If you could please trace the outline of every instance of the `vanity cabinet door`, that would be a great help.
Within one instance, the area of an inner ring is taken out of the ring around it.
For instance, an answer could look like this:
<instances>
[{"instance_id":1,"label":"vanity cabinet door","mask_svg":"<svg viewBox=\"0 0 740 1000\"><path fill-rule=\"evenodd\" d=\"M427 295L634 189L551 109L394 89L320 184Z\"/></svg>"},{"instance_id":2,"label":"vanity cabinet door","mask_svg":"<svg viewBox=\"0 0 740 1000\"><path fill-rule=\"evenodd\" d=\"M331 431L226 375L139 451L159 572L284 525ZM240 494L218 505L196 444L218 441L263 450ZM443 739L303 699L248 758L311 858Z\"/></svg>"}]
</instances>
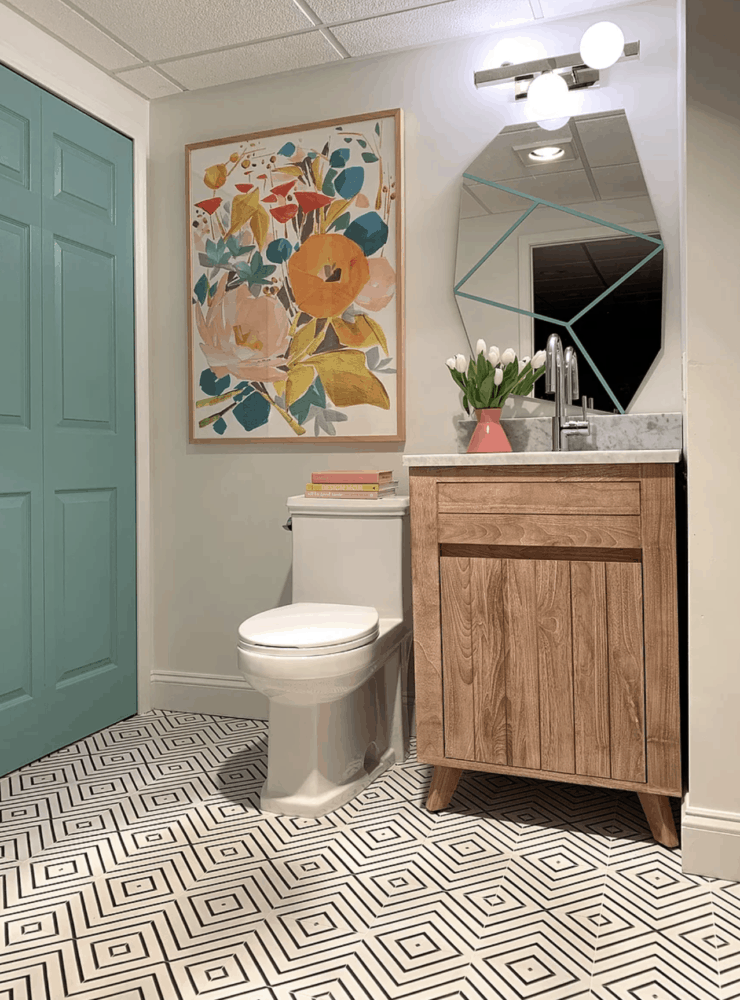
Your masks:
<instances>
[{"instance_id":1,"label":"vanity cabinet door","mask_svg":"<svg viewBox=\"0 0 740 1000\"><path fill-rule=\"evenodd\" d=\"M493 557L483 554L441 554L440 563L445 757L528 769L645 782L644 667L642 592L642 568L640 562Z\"/></svg>"}]
</instances>

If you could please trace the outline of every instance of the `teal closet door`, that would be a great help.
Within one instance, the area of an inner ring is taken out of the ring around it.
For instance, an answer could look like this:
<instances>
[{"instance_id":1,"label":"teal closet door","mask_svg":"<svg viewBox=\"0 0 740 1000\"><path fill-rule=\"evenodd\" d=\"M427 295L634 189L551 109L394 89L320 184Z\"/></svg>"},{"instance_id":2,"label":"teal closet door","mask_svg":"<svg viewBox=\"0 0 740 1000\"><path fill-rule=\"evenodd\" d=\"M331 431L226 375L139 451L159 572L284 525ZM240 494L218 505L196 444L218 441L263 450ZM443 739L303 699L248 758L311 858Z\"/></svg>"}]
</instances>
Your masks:
<instances>
[{"instance_id":1,"label":"teal closet door","mask_svg":"<svg viewBox=\"0 0 740 1000\"><path fill-rule=\"evenodd\" d=\"M136 712L134 347L133 316L132 142L44 91L42 95L42 223L43 325L46 683L53 705L51 727L55 746L63 745Z\"/></svg>"},{"instance_id":2,"label":"teal closet door","mask_svg":"<svg viewBox=\"0 0 740 1000\"><path fill-rule=\"evenodd\" d=\"M0 774L38 755L36 749L45 746L43 515L43 401L40 285L41 263L40 91L4 67L0 67Z\"/></svg>"},{"instance_id":3,"label":"teal closet door","mask_svg":"<svg viewBox=\"0 0 740 1000\"><path fill-rule=\"evenodd\" d=\"M133 306L132 147L131 141L0 66L0 775L136 712L134 347Z\"/></svg>"}]
</instances>

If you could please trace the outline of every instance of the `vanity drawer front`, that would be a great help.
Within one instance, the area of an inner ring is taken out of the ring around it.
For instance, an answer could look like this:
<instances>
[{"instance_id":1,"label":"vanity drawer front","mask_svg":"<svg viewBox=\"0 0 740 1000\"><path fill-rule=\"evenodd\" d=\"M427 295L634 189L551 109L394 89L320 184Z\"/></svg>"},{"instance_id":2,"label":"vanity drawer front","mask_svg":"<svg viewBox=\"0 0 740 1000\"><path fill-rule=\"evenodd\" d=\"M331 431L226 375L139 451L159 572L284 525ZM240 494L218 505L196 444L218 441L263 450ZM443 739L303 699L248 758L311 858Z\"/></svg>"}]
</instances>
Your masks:
<instances>
[{"instance_id":1,"label":"vanity drawer front","mask_svg":"<svg viewBox=\"0 0 740 1000\"><path fill-rule=\"evenodd\" d=\"M581 514L588 515L640 515L640 482L632 482L525 482L494 482L442 482L438 484L438 509L440 513L565 515Z\"/></svg>"},{"instance_id":2,"label":"vanity drawer front","mask_svg":"<svg viewBox=\"0 0 740 1000\"><path fill-rule=\"evenodd\" d=\"M545 546L549 548L574 547L578 548L639 550L641 543L640 517L630 515L545 515L535 516L504 514L438 514L438 540L440 544L453 544L515 546Z\"/></svg>"}]
</instances>

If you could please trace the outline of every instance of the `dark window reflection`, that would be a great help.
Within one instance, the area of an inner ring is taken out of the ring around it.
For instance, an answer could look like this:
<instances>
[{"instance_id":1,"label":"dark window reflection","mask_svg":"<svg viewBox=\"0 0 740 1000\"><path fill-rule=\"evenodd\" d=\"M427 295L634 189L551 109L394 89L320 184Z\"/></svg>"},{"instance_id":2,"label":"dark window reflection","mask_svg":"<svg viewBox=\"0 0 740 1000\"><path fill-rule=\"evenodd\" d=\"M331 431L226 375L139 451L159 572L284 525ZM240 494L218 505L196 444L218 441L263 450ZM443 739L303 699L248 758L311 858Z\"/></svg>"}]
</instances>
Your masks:
<instances>
[{"instance_id":1,"label":"dark window reflection","mask_svg":"<svg viewBox=\"0 0 740 1000\"><path fill-rule=\"evenodd\" d=\"M622 406L626 409L660 350L662 341L663 252L662 251L572 325L575 331ZM568 322L649 254L655 246L637 237L620 237L537 247L532 249L533 298L534 312ZM581 395L593 397L595 408L612 412L616 407L589 365L578 352ZM534 320L534 349L544 349L549 333L559 332L564 348L571 344L578 350L567 330L542 320ZM543 378L535 384L535 396L545 399Z\"/></svg>"}]
</instances>

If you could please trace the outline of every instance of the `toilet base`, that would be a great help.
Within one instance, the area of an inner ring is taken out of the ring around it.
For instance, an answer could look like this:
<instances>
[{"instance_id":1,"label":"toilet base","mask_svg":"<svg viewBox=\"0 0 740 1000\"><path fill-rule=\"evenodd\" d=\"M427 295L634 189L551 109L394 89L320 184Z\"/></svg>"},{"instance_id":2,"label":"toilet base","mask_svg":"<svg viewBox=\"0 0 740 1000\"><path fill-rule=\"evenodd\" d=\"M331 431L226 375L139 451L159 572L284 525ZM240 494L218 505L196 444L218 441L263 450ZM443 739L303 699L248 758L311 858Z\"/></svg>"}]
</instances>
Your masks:
<instances>
[{"instance_id":1,"label":"toilet base","mask_svg":"<svg viewBox=\"0 0 740 1000\"><path fill-rule=\"evenodd\" d=\"M327 788L318 793L310 792L302 796L300 793L283 796L271 794L266 781L260 797L260 807L262 811L276 814L309 817L322 816L344 805L356 796L374 780L391 767L396 761L396 754L394 748L389 748L382 756L376 767L341 785Z\"/></svg>"},{"instance_id":2,"label":"toilet base","mask_svg":"<svg viewBox=\"0 0 740 1000\"><path fill-rule=\"evenodd\" d=\"M274 698L270 700L268 734L268 774L261 793L260 808L266 812L307 817L321 816L347 803L396 762L403 762L408 748L408 724L403 712L403 693L405 689L411 637L401 622L383 622L381 626L381 637L373 646L375 668L358 688L332 702L306 703Z\"/></svg>"}]
</instances>

